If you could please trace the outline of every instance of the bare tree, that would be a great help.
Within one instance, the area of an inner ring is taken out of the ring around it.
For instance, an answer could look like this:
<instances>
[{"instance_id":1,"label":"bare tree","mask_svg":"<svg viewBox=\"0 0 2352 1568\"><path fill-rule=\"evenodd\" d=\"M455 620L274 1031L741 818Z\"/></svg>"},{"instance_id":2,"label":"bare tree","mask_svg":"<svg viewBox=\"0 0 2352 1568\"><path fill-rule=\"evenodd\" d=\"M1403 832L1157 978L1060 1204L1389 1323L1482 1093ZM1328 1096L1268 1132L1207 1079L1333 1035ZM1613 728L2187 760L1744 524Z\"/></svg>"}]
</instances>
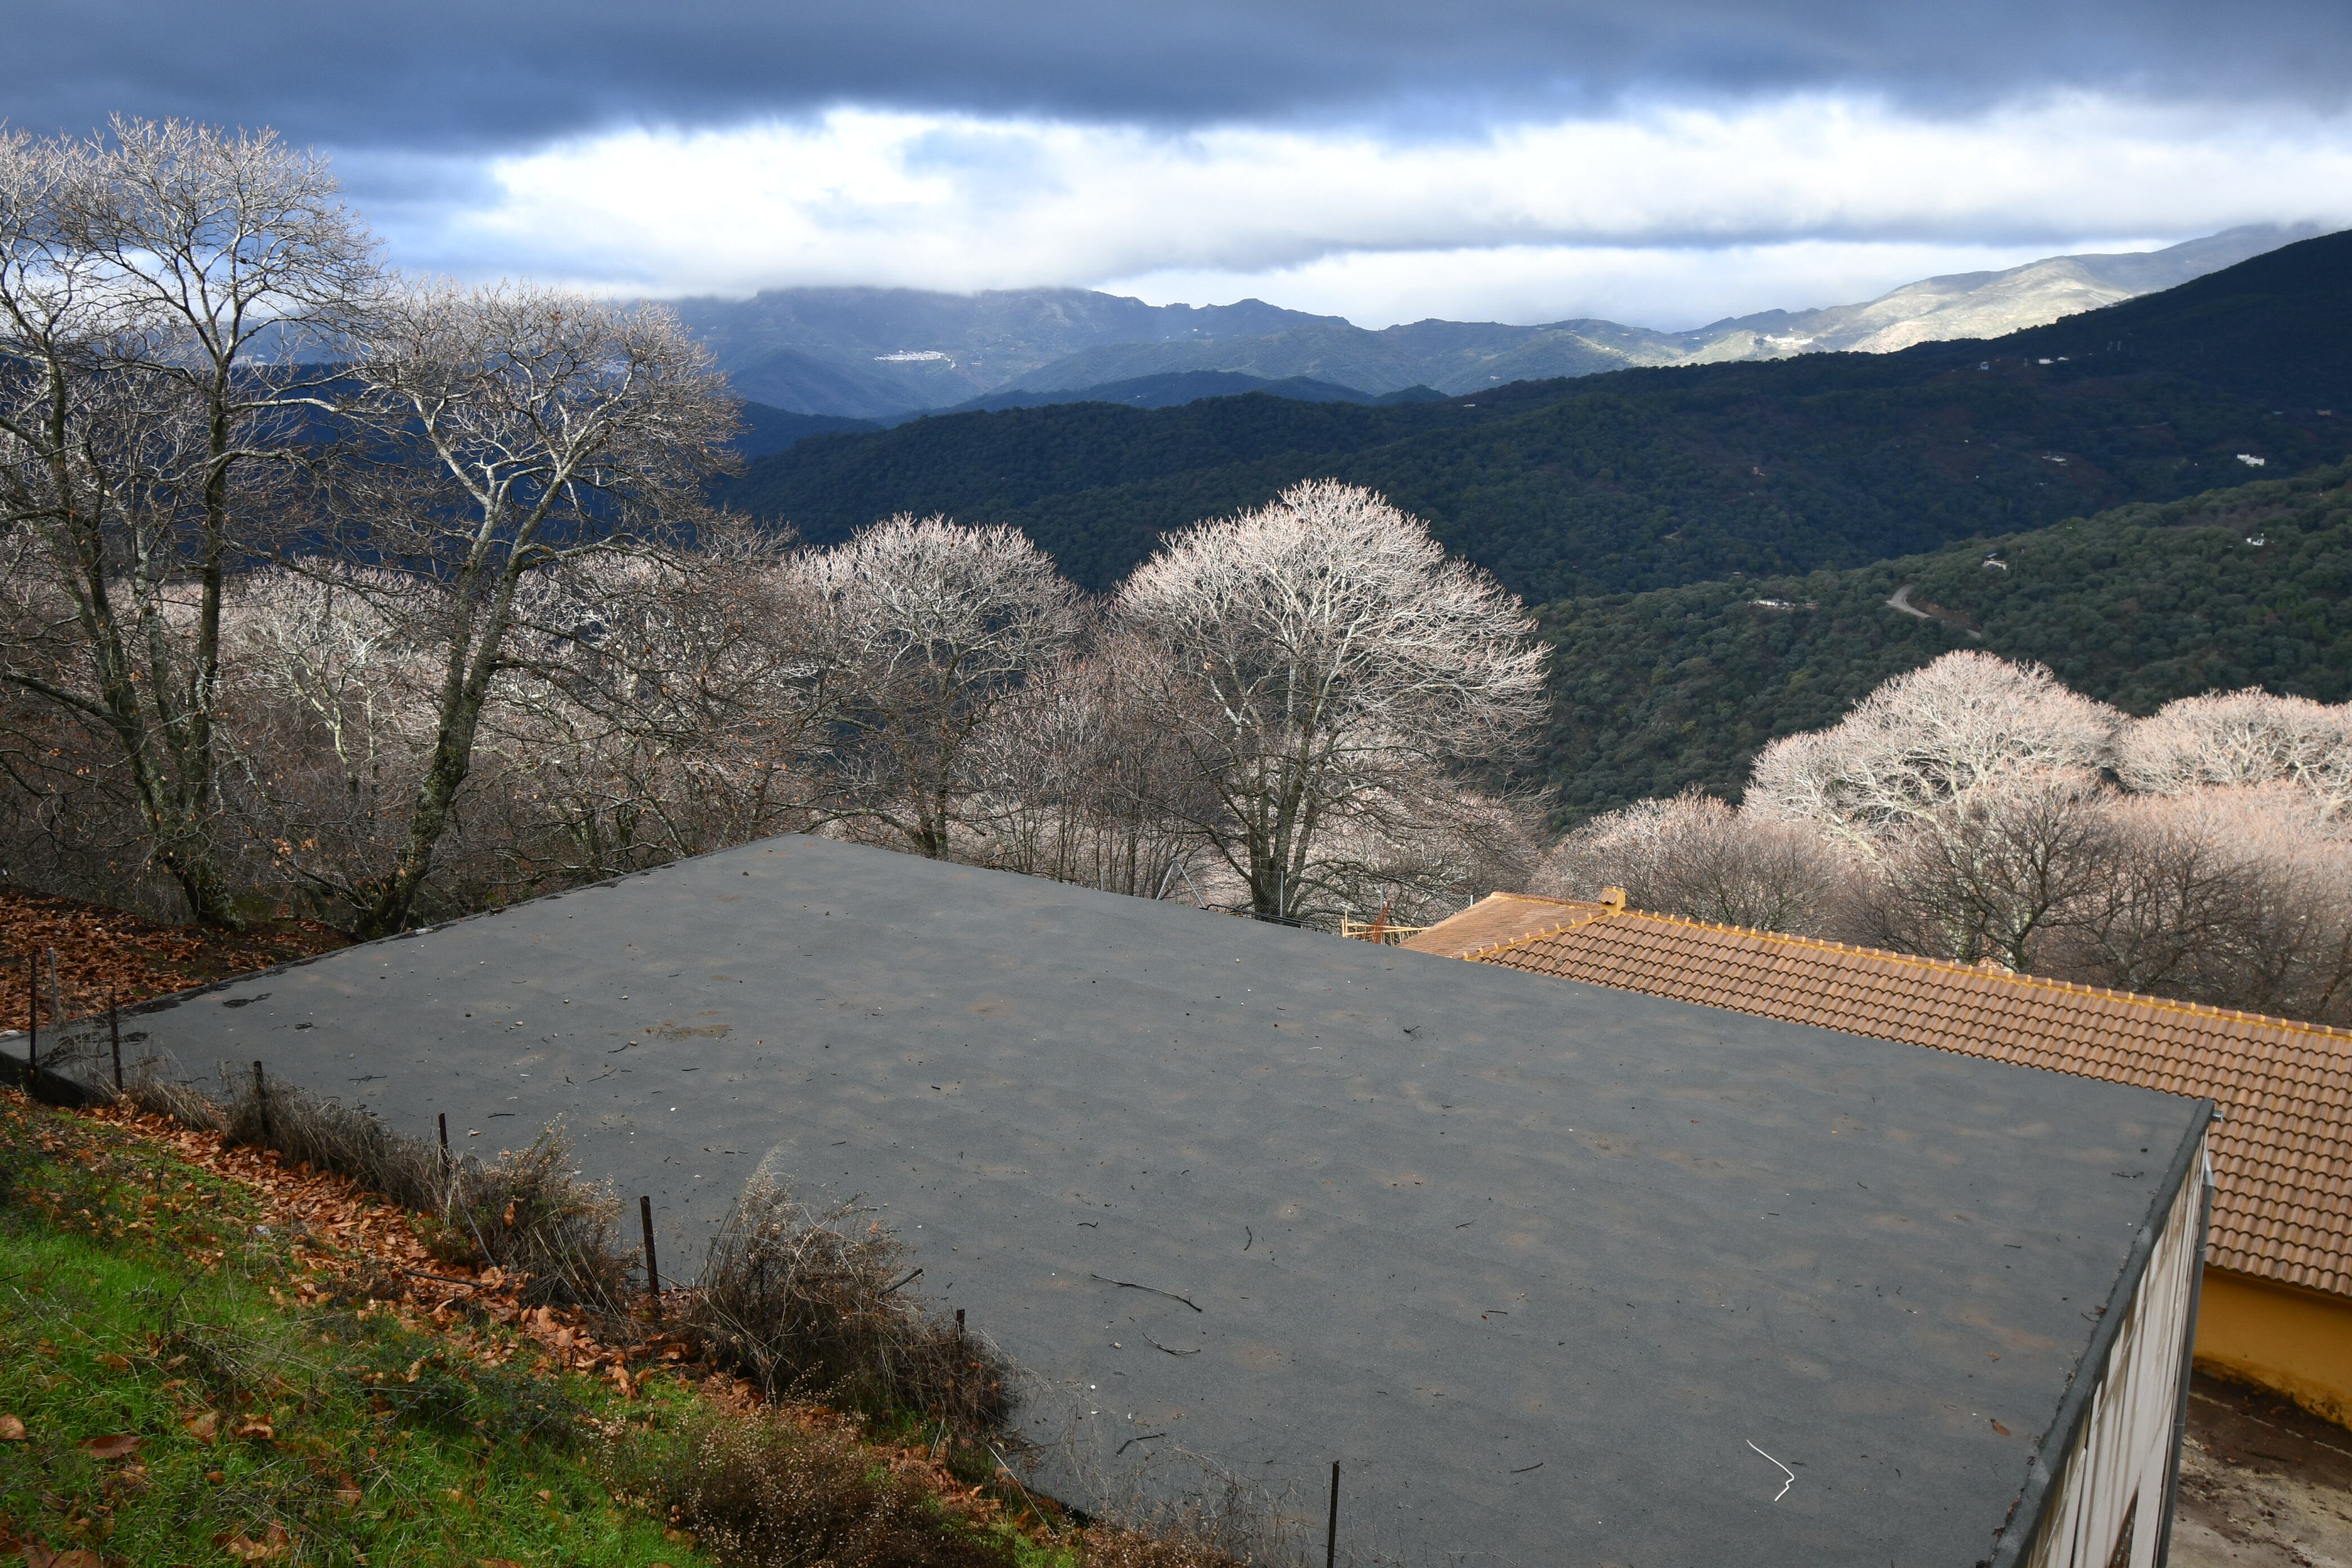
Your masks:
<instances>
[{"instance_id":1,"label":"bare tree","mask_svg":"<svg viewBox=\"0 0 2352 1568\"><path fill-rule=\"evenodd\" d=\"M37 546L9 557L11 569L41 574L47 589L19 599L33 611L0 658L0 676L111 738L156 862L173 879L195 920L234 924L238 915L215 847L222 606L231 571L257 550L269 507L266 470L301 455L319 376L291 349L348 330L375 287L374 247L321 163L263 132L234 134L182 123L116 121L111 139L79 142L0 135L0 509Z\"/></svg>"},{"instance_id":2,"label":"bare tree","mask_svg":"<svg viewBox=\"0 0 2352 1568\"><path fill-rule=\"evenodd\" d=\"M224 602L222 731L235 764L226 790L231 816L260 880L292 890L331 920L347 923L355 917L354 889L397 852L406 813L432 745L433 653L408 634L433 616L418 601L435 597L436 585L400 574L314 557L296 570L279 566L239 574Z\"/></svg>"},{"instance_id":3,"label":"bare tree","mask_svg":"<svg viewBox=\"0 0 2352 1568\"><path fill-rule=\"evenodd\" d=\"M586 552L619 548L698 510L703 479L727 464L735 409L709 358L667 312L538 288L435 285L406 290L383 307L351 373L367 391L362 410L402 458L354 490L353 546L373 551L403 574L434 582L433 625L411 635L436 649L432 747L409 807L401 847L368 889L361 932L395 931L407 922L468 774L486 704L512 661L518 596L530 574Z\"/></svg>"},{"instance_id":4,"label":"bare tree","mask_svg":"<svg viewBox=\"0 0 2352 1568\"><path fill-rule=\"evenodd\" d=\"M819 823L829 813L831 783L821 764L839 688L824 661L823 616L783 539L724 523L705 530L691 552L583 557L537 583L521 610L515 690L490 719L492 751L529 766L540 829L509 836L516 858L514 888L583 880ZM551 830L564 847L551 856L545 847Z\"/></svg>"},{"instance_id":5,"label":"bare tree","mask_svg":"<svg viewBox=\"0 0 2352 1568\"><path fill-rule=\"evenodd\" d=\"M2171 701L2152 717L2126 724L2117 738L2116 770L2127 788L2149 795L2171 795L2196 788L2289 782L2306 791L2328 818L2352 816L2352 703L2334 705L2250 689L2235 692L2205 694Z\"/></svg>"},{"instance_id":6,"label":"bare tree","mask_svg":"<svg viewBox=\"0 0 2352 1568\"><path fill-rule=\"evenodd\" d=\"M1401 768L1378 788L1378 798L1332 819L1315 852L1312 869L1321 894L1317 904L1301 909L1299 917L1321 920L1349 913L1403 926L1434 923L1496 889L1526 886L1539 858L1545 803L1541 796L1502 796L1485 792L1440 767L1425 765L1416 769Z\"/></svg>"},{"instance_id":7,"label":"bare tree","mask_svg":"<svg viewBox=\"0 0 2352 1568\"><path fill-rule=\"evenodd\" d=\"M2109 873L2110 840L2095 776L2081 770L2015 771L1946 802L1885 837L1859 911L1861 935L1874 944L1968 963L1991 961L2013 971L2049 971L2047 957L2063 931L2079 921Z\"/></svg>"},{"instance_id":8,"label":"bare tree","mask_svg":"<svg viewBox=\"0 0 2352 1568\"><path fill-rule=\"evenodd\" d=\"M1544 858L1530 889L1549 896L1592 899L1609 885L1622 888L1633 908L1755 929L1824 936L1840 934L1856 870L1848 857L1809 824L1765 818L1739 810L1694 786L1669 800L1644 800L1580 825Z\"/></svg>"},{"instance_id":9,"label":"bare tree","mask_svg":"<svg viewBox=\"0 0 2352 1568\"><path fill-rule=\"evenodd\" d=\"M1872 860L1911 828L1944 825L1969 832L1966 804L1981 790L2001 791L2015 775L2095 769L2105 762L2122 714L2063 688L2042 666L2014 664L1983 653L1960 650L1882 684L1831 729L1785 737L1764 749L1753 766L1743 805L1759 818L1809 823Z\"/></svg>"},{"instance_id":10,"label":"bare tree","mask_svg":"<svg viewBox=\"0 0 2352 1568\"><path fill-rule=\"evenodd\" d=\"M1317 858L1327 836L1350 826L1370 830L1395 808L1397 783L1510 752L1542 718L1544 648L1531 644L1532 620L1486 574L1446 557L1423 524L1370 491L1328 480L1295 485L1265 508L1175 534L1117 591L1114 622L1152 648L1158 671L1153 696L1169 744L1179 746L1214 804L1192 824L1245 888L1248 909L1259 919L1291 921L1335 910L1339 892Z\"/></svg>"},{"instance_id":11,"label":"bare tree","mask_svg":"<svg viewBox=\"0 0 2352 1568\"><path fill-rule=\"evenodd\" d=\"M1149 700L1149 651L1114 635L1039 672L993 715L978 737L976 775L982 782L973 816L985 837L979 858L1003 868L1136 896L1165 900L1198 890L1188 883L1200 844L1186 822L1198 813L1199 781L1163 739Z\"/></svg>"},{"instance_id":12,"label":"bare tree","mask_svg":"<svg viewBox=\"0 0 2352 1568\"><path fill-rule=\"evenodd\" d=\"M809 554L798 565L823 620L824 657L839 687L840 762L852 776L862 812L929 858L948 858L968 822L967 805L982 784L976 738L996 711L1034 676L1051 668L1070 647L1077 630L1077 593L1024 536L1008 527L966 528L941 517L898 516L860 531L846 544Z\"/></svg>"},{"instance_id":13,"label":"bare tree","mask_svg":"<svg viewBox=\"0 0 2352 1568\"><path fill-rule=\"evenodd\" d=\"M2243 786L2209 786L2165 795L2110 796L2102 806L2107 820L2101 869L2043 963L2046 971L2068 979L2336 1024L2352 1019L2352 843L2305 790L2288 782Z\"/></svg>"}]
</instances>

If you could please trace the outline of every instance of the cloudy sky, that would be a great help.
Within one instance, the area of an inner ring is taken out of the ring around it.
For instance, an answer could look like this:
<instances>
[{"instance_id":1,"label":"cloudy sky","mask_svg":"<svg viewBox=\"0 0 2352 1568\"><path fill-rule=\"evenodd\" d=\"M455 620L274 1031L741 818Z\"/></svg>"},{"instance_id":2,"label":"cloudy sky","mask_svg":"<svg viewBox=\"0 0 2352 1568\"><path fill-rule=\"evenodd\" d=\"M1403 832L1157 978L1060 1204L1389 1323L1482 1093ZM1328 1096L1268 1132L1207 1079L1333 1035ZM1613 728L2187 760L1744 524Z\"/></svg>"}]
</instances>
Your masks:
<instances>
[{"instance_id":1,"label":"cloudy sky","mask_svg":"<svg viewBox=\"0 0 2352 1568\"><path fill-rule=\"evenodd\" d=\"M1749 310L1847 302L1920 277L2084 249L2141 249L2245 223L2352 223L2352 6L2340 0L1832 0L1767 5L1746 0L1192 0L1161 3L729 0L413 0L398 8L260 0L207 8L163 0L81 0L20 10L0 72L0 111L28 131L88 131L113 112L270 126L328 153L401 266L476 278L520 274L637 294L742 293L793 284L899 284L955 290L1060 283L1204 304L1254 296L1375 326L1429 316L1533 321L1591 314L1672 328Z\"/></svg>"}]
</instances>

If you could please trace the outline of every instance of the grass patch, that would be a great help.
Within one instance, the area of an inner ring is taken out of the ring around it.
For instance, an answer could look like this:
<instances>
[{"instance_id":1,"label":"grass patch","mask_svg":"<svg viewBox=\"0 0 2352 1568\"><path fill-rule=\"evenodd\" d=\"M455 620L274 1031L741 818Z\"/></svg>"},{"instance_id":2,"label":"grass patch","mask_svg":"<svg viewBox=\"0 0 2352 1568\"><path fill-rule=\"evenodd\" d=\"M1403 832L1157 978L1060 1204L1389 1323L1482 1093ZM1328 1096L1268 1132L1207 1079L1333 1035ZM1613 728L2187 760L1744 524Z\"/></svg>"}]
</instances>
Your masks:
<instances>
[{"instance_id":1,"label":"grass patch","mask_svg":"<svg viewBox=\"0 0 2352 1568\"><path fill-rule=\"evenodd\" d=\"M426 1244L471 1266L516 1254L516 1237L604 1237L610 1224L551 1135L490 1167L467 1163L441 1192L438 1212L401 1216L326 1171L408 1159L352 1114L274 1092L266 1130L247 1104L215 1111L221 1140L0 1095L0 1557L63 1567L244 1563L764 1568L1225 1568L1293 1554L1235 1549L1191 1513L1137 1530L1072 1515L1023 1489L994 1457L1011 1372L992 1351L912 1298L898 1246L884 1228L759 1193L713 1251L718 1292L683 1292L669 1331L651 1340L574 1286L569 1321L531 1306L530 1276L509 1272L503 1304L474 1294L499 1268L468 1281L417 1270ZM233 1148L239 1133L273 1152Z\"/></svg>"},{"instance_id":2,"label":"grass patch","mask_svg":"<svg viewBox=\"0 0 2352 1568\"><path fill-rule=\"evenodd\" d=\"M596 1381L534 1365L530 1352L486 1331L460 1343L370 1305L302 1309L283 1304L284 1243L256 1234L249 1194L109 1130L19 1103L0 1104L0 1167L9 1173L0 1215L0 1535L49 1551L90 1551L100 1562L165 1564L242 1561L341 1564L577 1563L588 1568L705 1563L656 1520L614 1505L603 1467L610 1433L659 1434L694 1405L686 1390L657 1384L631 1403Z\"/></svg>"}]
</instances>

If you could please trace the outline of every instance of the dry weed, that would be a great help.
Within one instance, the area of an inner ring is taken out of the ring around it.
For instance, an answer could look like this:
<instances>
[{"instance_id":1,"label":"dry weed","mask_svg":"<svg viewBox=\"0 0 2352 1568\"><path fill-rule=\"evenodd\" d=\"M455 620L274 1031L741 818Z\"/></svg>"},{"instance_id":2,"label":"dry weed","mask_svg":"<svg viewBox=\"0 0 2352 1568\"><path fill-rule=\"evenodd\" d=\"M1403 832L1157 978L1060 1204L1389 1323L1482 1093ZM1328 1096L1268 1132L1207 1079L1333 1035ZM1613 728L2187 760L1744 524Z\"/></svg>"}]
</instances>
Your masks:
<instances>
[{"instance_id":1,"label":"dry weed","mask_svg":"<svg viewBox=\"0 0 2352 1568\"><path fill-rule=\"evenodd\" d=\"M924 1488L876 1464L872 1454L846 1433L804 1423L789 1413L757 1408L740 1412L709 1411L698 1417L671 1442L635 1457L635 1487L667 1508L673 1523L693 1535L695 1545L730 1568L999 1568L1004 1560L998 1548L945 1529Z\"/></svg>"},{"instance_id":2,"label":"dry weed","mask_svg":"<svg viewBox=\"0 0 2352 1568\"><path fill-rule=\"evenodd\" d=\"M688 1324L715 1362L750 1379L772 1398L790 1394L820 1396L861 1412L917 1412L969 1434L1000 1427L1012 1407L1010 1366L988 1342L932 1310L908 1288L912 1273L898 1238L850 1204L821 1209L802 1204L788 1188L754 1184L712 1241L699 1288L686 1310Z\"/></svg>"}]
</instances>

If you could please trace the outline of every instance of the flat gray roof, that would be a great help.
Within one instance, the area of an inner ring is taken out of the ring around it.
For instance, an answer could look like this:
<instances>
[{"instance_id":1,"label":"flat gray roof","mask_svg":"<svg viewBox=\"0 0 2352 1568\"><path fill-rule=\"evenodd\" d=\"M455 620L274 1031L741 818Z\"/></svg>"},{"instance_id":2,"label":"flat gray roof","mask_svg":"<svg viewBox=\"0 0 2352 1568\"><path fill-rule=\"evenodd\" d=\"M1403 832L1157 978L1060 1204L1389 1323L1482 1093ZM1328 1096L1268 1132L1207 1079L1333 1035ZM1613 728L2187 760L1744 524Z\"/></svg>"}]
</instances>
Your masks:
<instances>
[{"instance_id":1,"label":"flat gray roof","mask_svg":"<svg viewBox=\"0 0 2352 1568\"><path fill-rule=\"evenodd\" d=\"M2198 1133L2196 1101L803 837L768 841L210 989L150 1011L142 1025L191 1068L250 1061L425 1136L446 1110L454 1142L489 1155L563 1117L586 1173L654 1199L666 1271L685 1274L755 1168L876 1205L912 1248L925 1288L1031 1369L1032 1478L1079 1505L1125 1487L1166 1488L1196 1454L1320 1521L1330 1460L1344 1461L1341 1542L1362 1558L1507 1563L1969 1563L1986 1554L2178 1151Z\"/></svg>"}]
</instances>

